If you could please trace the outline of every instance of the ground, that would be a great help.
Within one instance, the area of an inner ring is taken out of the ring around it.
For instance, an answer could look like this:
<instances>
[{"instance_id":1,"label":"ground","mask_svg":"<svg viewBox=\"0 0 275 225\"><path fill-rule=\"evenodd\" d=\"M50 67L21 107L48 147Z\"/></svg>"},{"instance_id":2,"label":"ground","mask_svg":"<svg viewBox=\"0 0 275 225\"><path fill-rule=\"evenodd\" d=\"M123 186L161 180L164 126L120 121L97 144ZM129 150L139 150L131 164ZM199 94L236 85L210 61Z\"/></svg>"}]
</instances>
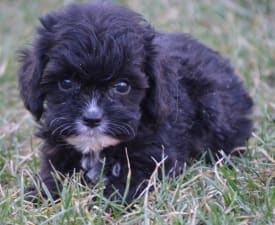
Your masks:
<instances>
[{"instance_id":1,"label":"ground","mask_svg":"<svg viewBox=\"0 0 275 225\"><path fill-rule=\"evenodd\" d=\"M253 117L255 124L252 137L245 148L247 152L240 158L224 156L223 160L213 165L205 164L203 159L195 161L185 169L182 175L175 179L158 181L153 174L151 181L157 191L153 193L146 193L131 206L131 210L120 205L108 202L102 195L101 185L89 188L78 183L79 174L66 180L60 203L42 202L37 208L24 200L24 190L29 182L34 179L39 163L39 150L41 143L34 135L35 125L30 115L23 107L19 99L16 80L18 65L15 52L22 47L29 45L34 32L34 26L38 24L38 16L51 9L56 9L71 1L63 0L0 0L0 147L0 224L137 224L233 224L275 224L275 22L275 0L203 0L199 1L179 0L126 0L120 1L141 13L158 29L165 31L173 31L190 33L199 40L217 50L231 61L240 75L255 103ZM113 214L107 213L105 207L113 208ZM94 203L90 200L95 196L99 197Z\"/></svg>"}]
</instances>

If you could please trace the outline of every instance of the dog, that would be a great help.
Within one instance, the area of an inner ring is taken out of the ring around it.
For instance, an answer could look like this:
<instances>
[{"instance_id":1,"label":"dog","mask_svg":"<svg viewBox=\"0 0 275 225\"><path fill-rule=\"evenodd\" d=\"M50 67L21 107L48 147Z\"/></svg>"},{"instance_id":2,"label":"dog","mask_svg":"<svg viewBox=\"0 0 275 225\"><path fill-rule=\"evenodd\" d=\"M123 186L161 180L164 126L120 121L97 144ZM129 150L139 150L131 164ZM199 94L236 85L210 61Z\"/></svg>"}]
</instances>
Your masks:
<instances>
[{"instance_id":1,"label":"dog","mask_svg":"<svg viewBox=\"0 0 275 225\"><path fill-rule=\"evenodd\" d=\"M124 6L112 3L93 3L71 4L58 11L49 12L40 18L41 26L37 28L37 35L31 47L22 50L20 55L19 82L19 91L25 106L35 118L39 129L37 136L43 140L43 146L41 152L41 168L39 176L54 197L58 197L58 189L62 187L62 180L57 184L53 176L53 171L68 175L82 170L87 182L96 182L102 170L105 186L104 193L106 197L114 196L113 192L119 193L115 196L123 196L128 182L127 202L132 202L147 186L149 179L159 161L167 176L180 174L185 163L204 154L217 155L221 149L228 155L237 147L245 145L251 134L253 125L250 117L253 103L230 63L219 54L187 34L179 33L166 33L155 30L141 15ZM129 170L131 175L128 181Z\"/></svg>"}]
</instances>

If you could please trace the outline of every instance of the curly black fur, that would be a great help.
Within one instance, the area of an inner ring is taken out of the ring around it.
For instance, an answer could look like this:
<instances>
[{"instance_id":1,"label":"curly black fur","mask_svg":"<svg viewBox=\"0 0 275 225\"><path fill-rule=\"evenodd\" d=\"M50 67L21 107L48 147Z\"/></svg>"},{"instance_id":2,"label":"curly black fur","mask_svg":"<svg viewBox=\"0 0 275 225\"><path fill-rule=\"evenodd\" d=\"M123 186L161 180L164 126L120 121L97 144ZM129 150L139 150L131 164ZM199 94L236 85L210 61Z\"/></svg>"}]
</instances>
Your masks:
<instances>
[{"instance_id":1,"label":"curly black fur","mask_svg":"<svg viewBox=\"0 0 275 225\"><path fill-rule=\"evenodd\" d=\"M101 168L104 158L105 195L109 196L115 189L123 195L125 189L129 163L132 175L128 197L129 202L143 190L157 163L165 157L165 168L167 173L172 172L179 173L184 163L210 149L214 156L219 149L229 154L235 147L244 145L251 133L252 123L248 116L251 112L252 102L228 61L212 50L185 34L157 32L138 14L125 7L108 3L71 4L60 11L49 13L40 18L42 26L37 29L37 36L31 48L23 50L21 56L21 67L19 71L19 83L20 93L26 107L36 119L40 127L39 137L43 139L41 178L53 194L56 192L56 185L51 174L53 168L63 174L69 174L75 171L85 170L88 180L94 180Z\"/></svg>"}]
</instances>

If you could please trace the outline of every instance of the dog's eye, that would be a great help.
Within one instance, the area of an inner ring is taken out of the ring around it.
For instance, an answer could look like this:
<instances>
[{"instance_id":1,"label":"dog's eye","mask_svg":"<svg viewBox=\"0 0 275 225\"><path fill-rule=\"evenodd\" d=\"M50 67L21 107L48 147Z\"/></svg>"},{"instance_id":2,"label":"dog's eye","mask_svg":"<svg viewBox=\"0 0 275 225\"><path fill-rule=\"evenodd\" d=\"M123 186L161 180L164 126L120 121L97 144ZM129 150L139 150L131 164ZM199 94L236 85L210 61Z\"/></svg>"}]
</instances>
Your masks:
<instances>
[{"instance_id":1,"label":"dog's eye","mask_svg":"<svg viewBox=\"0 0 275 225\"><path fill-rule=\"evenodd\" d=\"M58 85L60 90L64 91L66 92L76 90L74 89L78 88L78 85L76 83L69 79L66 79L59 81Z\"/></svg>"},{"instance_id":2,"label":"dog's eye","mask_svg":"<svg viewBox=\"0 0 275 225\"><path fill-rule=\"evenodd\" d=\"M116 83L113 85L114 92L121 95L126 95L130 92L131 88L131 86L125 81L121 81Z\"/></svg>"}]
</instances>

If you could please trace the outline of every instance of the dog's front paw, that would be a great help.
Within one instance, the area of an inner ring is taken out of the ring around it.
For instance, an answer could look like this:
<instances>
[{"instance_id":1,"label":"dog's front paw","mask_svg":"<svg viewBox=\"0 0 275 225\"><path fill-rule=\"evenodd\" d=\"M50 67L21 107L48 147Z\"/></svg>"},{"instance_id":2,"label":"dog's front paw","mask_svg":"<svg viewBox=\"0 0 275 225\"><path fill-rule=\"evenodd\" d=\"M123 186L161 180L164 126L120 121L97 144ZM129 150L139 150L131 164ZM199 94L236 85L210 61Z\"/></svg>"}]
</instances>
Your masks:
<instances>
[{"instance_id":1,"label":"dog's front paw","mask_svg":"<svg viewBox=\"0 0 275 225\"><path fill-rule=\"evenodd\" d=\"M121 163L119 162L118 161L110 164L105 167L104 163L102 159L96 159L89 154L82 156L82 160L81 162L82 168L84 171L84 178L87 183L89 183L96 184L102 176L102 180L104 185L107 185L109 181L109 177L117 178L120 176L121 172Z\"/></svg>"}]
</instances>

